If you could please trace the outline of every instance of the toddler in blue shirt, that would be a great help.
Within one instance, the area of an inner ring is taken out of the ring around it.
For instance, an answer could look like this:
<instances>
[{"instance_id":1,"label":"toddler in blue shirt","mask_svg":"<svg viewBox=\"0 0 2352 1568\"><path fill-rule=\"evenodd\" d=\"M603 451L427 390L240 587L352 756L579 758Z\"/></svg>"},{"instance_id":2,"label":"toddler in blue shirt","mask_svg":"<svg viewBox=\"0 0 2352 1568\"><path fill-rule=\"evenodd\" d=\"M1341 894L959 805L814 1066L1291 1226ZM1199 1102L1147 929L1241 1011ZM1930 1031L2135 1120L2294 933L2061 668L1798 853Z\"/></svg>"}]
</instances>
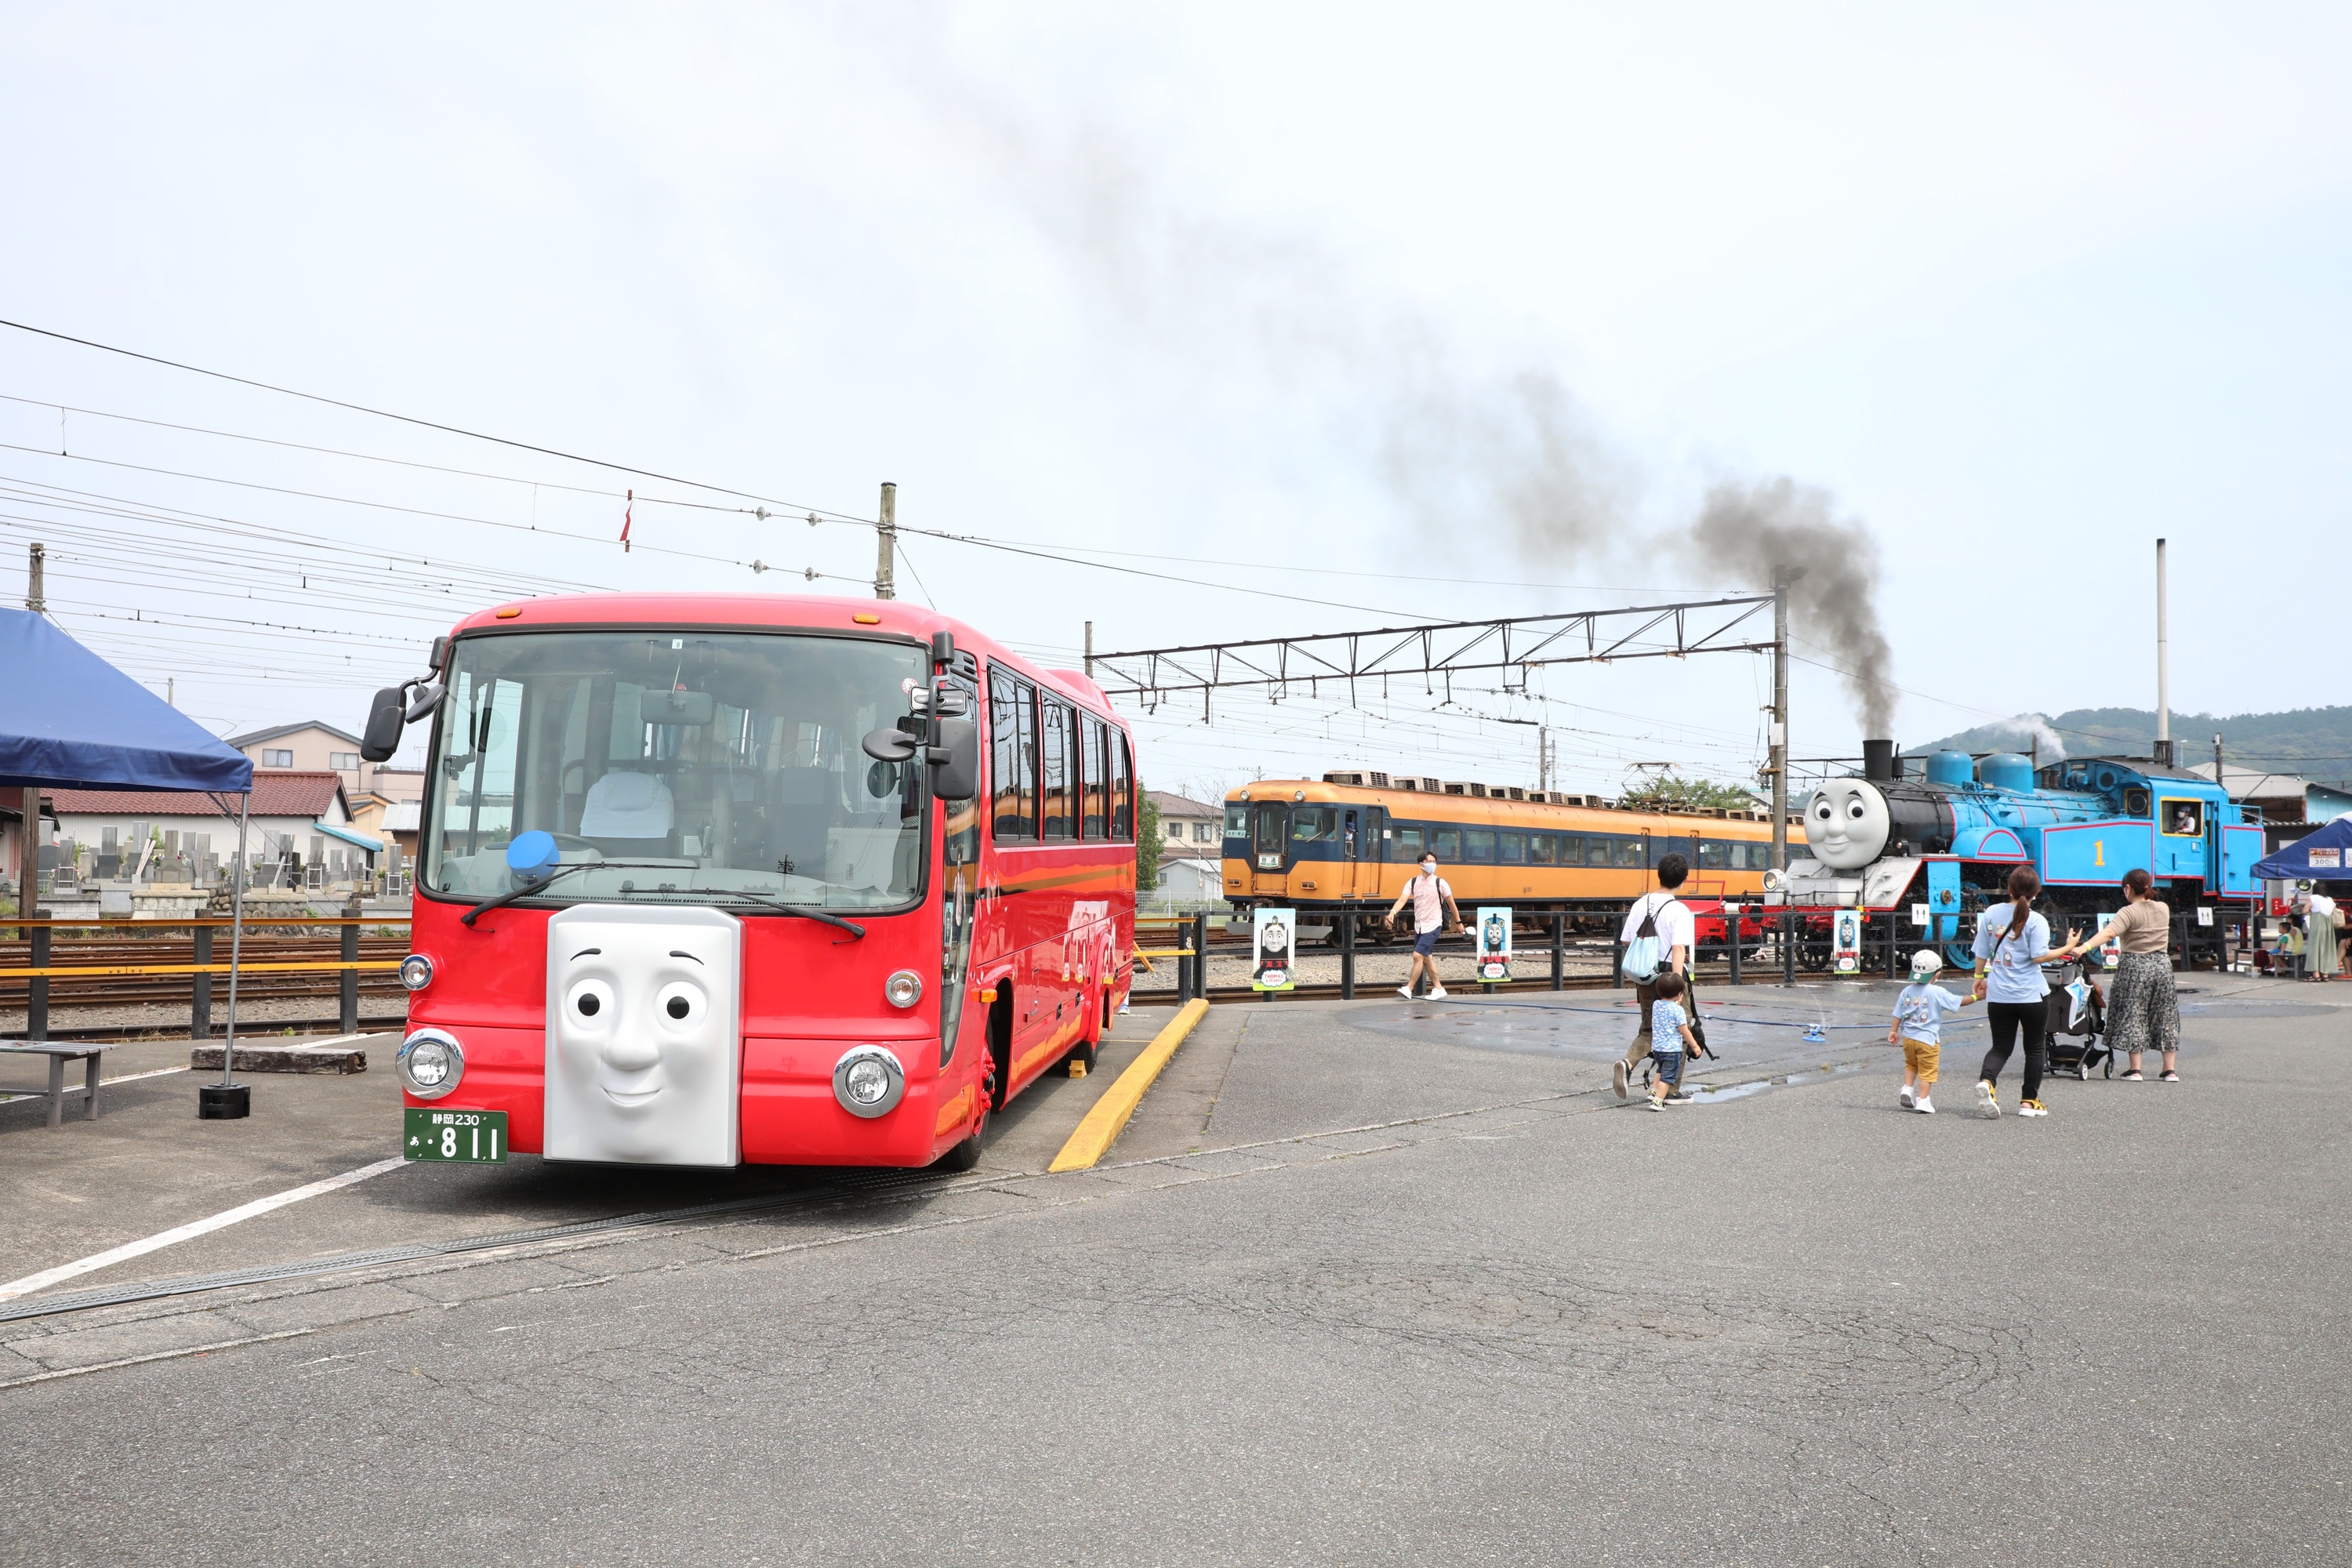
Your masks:
<instances>
[{"instance_id":1,"label":"toddler in blue shirt","mask_svg":"<svg viewBox=\"0 0 2352 1568\"><path fill-rule=\"evenodd\" d=\"M1689 1017L1680 1000L1686 989L1682 976L1670 970L1660 973L1654 984L1657 1000L1653 1004L1651 1023L1653 1080L1648 1110L1662 1111L1667 1095L1678 1086L1686 1055L1696 1056L1698 1047L1689 1026Z\"/></svg>"},{"instance_id":2,"label":"toddler in blue shirt","mask_svg":"<svg viewBox=\"0 0 2352 1568\"><path fill-rule=\"evenodd\" d=\"M1888 1038L1891 1046L1899 1040L1904 1051L1906 1074L1898 1097L1902 1108L1932 1114L1931 1088L1937 1075L1940 1051L1940 1027L1943 1018L1962 1009L1975 995L1963 998L1933 983L1942 968L1942 960L1934 951L1923 949L1915 953L1911 967L1911 984L1897 996Z\"/></svg>"}]
</instances>

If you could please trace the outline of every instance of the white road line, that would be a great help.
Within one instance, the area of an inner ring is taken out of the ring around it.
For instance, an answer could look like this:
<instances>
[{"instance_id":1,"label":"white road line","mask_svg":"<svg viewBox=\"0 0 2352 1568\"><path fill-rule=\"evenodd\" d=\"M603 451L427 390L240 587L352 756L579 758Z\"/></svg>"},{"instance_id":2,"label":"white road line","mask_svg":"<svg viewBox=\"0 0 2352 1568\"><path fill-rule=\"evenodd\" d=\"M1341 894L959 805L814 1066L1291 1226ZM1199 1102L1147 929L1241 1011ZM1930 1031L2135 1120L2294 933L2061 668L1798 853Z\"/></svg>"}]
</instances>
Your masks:
<instances>
[{"instance_id":1,"label":"white road line","mask_svg":"<svg viewBox=\"0 0 2352 1568\"><path fill-rule=\"evenodd\" d=\"M181 1066L128 1074L100 1079L100 1088L160 1076L164 1076L189 1071L188 1067ZM25 1100L42 1100L47 1098L47 1090L26 1092L9 1092L0 1095L0 1104ZM86 1085L68 1085L65 1091L68 1095L86 1093Z\"/></svg>"},{"instance_id":2,"label":"white road line","mask_svg":"<svg viewBox=\"0 0 2352 1568\"><path fill-rule=\"evenodd\" d=\"M92 1256L0 1285L0 1302L27 1295L57 1283L127 1260L326 1193L343 1188L408 1163L403 1157L396 1156L250 1203Z\"/></svg>"}]
</instances>

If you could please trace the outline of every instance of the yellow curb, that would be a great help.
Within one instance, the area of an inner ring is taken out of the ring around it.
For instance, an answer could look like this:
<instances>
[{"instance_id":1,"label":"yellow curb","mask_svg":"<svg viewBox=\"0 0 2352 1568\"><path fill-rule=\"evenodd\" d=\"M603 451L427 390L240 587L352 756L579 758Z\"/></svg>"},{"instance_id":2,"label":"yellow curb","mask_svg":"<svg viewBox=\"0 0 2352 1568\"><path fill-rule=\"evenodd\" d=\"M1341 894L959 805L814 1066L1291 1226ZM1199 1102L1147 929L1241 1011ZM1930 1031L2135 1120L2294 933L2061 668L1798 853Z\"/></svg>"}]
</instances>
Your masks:
<instances>
[{"instance_id":1,"label":"yellow curb","mask_svg":"<svg viewBox=\"0 0 2352 1568\"><path fill-rule=\"evenodd\" d=\"M1145 1093L1208 1009L1206 999L1190 1000L1101 1097L1079 1124L1048 1168L1053 1173L1088 1169L1100 1160L1126 1125Z\"/></svg>"}]
</instances>

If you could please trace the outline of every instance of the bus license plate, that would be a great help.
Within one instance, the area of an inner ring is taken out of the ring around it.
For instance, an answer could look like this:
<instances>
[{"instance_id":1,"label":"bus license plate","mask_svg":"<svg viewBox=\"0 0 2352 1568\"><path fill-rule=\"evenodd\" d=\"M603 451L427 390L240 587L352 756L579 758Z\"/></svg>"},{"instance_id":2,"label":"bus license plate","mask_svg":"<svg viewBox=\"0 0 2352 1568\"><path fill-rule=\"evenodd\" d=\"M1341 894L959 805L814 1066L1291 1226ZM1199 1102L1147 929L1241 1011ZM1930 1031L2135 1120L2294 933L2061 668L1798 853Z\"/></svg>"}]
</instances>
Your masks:
<instances>
[{"instance_id":1,"label":"bus license plate","mask_svg":"<svg viewBox=\"0 0 2352 1568\"><path fill-rule=\"evenodd\" d=\"M507 1113L500 1111L404 1108L404 1156L410 1160L463 1163L507 1163Z\"/></svg>"}]
</instances>

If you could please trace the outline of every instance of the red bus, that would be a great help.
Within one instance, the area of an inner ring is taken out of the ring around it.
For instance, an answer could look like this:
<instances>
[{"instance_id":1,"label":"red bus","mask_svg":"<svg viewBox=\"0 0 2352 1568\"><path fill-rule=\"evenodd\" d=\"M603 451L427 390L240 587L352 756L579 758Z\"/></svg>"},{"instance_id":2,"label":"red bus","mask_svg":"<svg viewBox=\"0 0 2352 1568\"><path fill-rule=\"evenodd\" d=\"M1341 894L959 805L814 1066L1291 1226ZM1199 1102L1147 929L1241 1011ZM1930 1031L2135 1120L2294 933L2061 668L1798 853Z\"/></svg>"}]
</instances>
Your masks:
<instances>
[{"instance_id":1,"label":"red bus","mask_svg":"<svg viewBox=\"0 0 2352 1568\"><path fill-rule=\"evenodd\" d=\"M406 722L433 721L416 864L407 1036L397 1056L412 1158L496 1160L513 1151L560 1160L696 1166L771 1163L970 1167L992 1112L1049 1069L1092 1054L1131 983L1137 790L1129 731L1084 676L1039 668L955 620L898 602L721 595L614 595L528 600L477 614L436 644L430 675L377 693L365 754L390 756Z\"/></svg>"}]
</instances>

